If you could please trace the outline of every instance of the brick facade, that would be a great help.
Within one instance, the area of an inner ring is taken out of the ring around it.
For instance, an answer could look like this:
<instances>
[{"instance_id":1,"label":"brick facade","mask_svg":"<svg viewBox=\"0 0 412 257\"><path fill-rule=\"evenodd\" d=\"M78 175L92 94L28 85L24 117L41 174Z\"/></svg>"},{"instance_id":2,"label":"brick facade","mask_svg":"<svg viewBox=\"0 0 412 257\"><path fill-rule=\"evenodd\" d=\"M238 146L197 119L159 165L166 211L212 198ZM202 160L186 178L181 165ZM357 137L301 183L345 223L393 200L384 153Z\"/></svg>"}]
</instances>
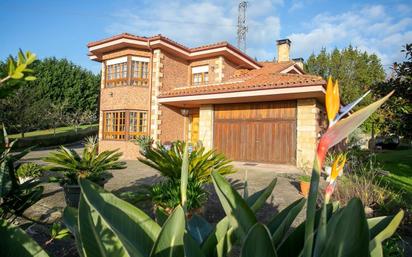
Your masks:
<instances>
[{"instance_id":1,"label":"brick facade","mask_svg":"<svg viewBox=\"0 0 412 257\"><path fill-rule=\"evenodd\" d=\"M125 44L118 48L108 47L107 51L95 52L97 60L102 62L102 74L100 98L99 127L99 150L119 149L123 154L124 159L136 159L139 154L139 147L133 142L118 140L102 140L103 130L103 111L120 110L142 110L147 111L147 133L157 142L168 142L178 140L187 140L189 125L190 114L199 113L198 138L208 150L213 148L214 112L214 102L204 102L194 105L184 103L180 105L164 104L158 102L164 92L190 88L197 90L205 85L191 87L192 67L208 65L209 86L215 86L227 90L230 80L240 69L242 74L246 74L249 70L259 72L259 66L253 66L253 59L247 63L248 56L243 56L241 60L229 55L229 51L225 53L221 52L213 55L209 52L201 57L185 57L180 53L186 50L176 45L172 48L151 47L151 45L144 46L145 38L140 38L142 46ZM298 167L305 168L312 165L317 142L317 138L322 128L320 122L322 118L322 105L314 98L297 100L297 145L296 158ZM125 56L129 59L133 56L149 58L149 86L124 86L105 88L105 81L106 61ZM290 45L285 44L279 50L279 59L286 60ZM189 116L185 117L182 114L182 109L189 109ZM319 83L310 77L305 83ZM302 78L295 78L296 83L302 83ZM221 45L211 45L209 51ZM284 79L293 80L285 76L278 75ZM259 85L267 85L268 83L259 82ZM283 83L280 79L274 82ZM260 78L268 78L267 74ZM200 51L196 48L193 52ZM279 70L273 73L279 74ZM288 86L291 82L285 82ZM253 101L259 101L254 97ZM231 54L235 53L232 48ZM235 80L239 80L238 75Z\"/></svg>"}]
</instances>

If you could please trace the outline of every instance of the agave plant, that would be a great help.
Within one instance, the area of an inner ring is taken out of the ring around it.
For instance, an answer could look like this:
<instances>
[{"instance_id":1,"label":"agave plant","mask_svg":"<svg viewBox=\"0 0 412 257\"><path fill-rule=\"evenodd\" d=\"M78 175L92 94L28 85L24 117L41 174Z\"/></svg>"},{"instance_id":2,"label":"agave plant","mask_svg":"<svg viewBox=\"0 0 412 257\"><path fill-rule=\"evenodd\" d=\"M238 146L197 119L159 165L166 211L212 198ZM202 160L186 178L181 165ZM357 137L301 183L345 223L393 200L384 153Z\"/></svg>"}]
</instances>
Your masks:
<instances>
[{"instance_id":1,"label":"agave plant","mask_svg":"<svg viewBox=\"0 0 412 257\"><path fill-rule=\"evenodd\" d=\"M105 151L98 153L97 144L90 144L84 148L81 156L74 150L61 146L60 149L52 153L47 157L42 160L50 164L44 168L47 170L61 172L62 172L64 176L63 184L77 184L78 177L86 178L97 183L111 177L111 175L108 170L126 169L126 163L119 160L122 155L118 150Z\"/></svg>"},{"instance_id":2,"label":"agave plant","mask_svg":"<svg viewBox=\"0 0 412 257\"><path fill-rule=\"evenodd\" d=\"M161 175L170 179L180 179L183 160L183 153L187 143L180 141L176 141L169 147L166 146L159 143L156 147L150 148L144 148L147 150L139 152L144 156L138 158L141 162L159 171ZM216 171L223 175L234 173L235 169L230 165L231 161L227 159L224 155L212 150L207 151L203 146L198 145L189 153L189 176L202 183L206 183L212 181L210 176L212 171Z\"/></svg>"},{"instance_id":3,"label":"agave plant","mask_svg":"<svg viewBox=\"0 0 412 257\"><path fill-rule=\"evenodd\" d=\"M17 174L17 170L21 164L16 165L16 162L26 155L32 149L30 148L24 150L17 154L12 154L11 151L16 140L10 142L6 130L3 125L3 141L1 145L3 145L3 149L0 155L0 218L7 219L15 218L22 215L25 210L41 199L43 191L43 187L38 185L41 183L32 179L28 180L21 184Z\"/></svg>"}]
</instances>

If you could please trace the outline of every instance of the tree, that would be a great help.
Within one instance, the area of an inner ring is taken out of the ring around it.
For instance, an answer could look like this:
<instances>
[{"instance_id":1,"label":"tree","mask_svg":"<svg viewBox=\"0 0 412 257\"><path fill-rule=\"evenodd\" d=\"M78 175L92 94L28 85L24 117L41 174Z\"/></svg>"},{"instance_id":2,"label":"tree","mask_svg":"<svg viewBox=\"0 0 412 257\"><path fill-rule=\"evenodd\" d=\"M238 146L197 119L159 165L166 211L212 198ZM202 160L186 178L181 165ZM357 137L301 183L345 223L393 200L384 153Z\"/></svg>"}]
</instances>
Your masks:
<instances>
[{"instance_id":1,"label":"tree","mask_svg":"<svg viewBox=\"0 0 412 257\"><path fill-rule=\"evenodd\" d=\"M349 103L355 100L357 96L361 95L370 89L371 85L383 81L385 77L385 73L379 58L374 54L369 54L366 52L362 52L356 48L353 48L350 44L350 46L342 50L335 49L329 54L324 47L318 55L312 54L308 59L304 66L306 72L321 76L326 79L331 76L338 80L340 85L342 101L345 103ZM371 98L366 101L365 104L371 102Z\"/></svg>"},{"instance_id":2,"label":"tree","mask_svg":"<svg viewBox=\"0 0 412 257\"><path fill-rule=\"evenodd\" d=\"M0 114L0 120L4 123L6 127L13 131L21 133L23 138L25 133L39 128L45 127L45 118L47 117L46 112L48 104L45 100L41 101L36 101L30 88L20 87L14 93L14 97L9 97L0 101L0 108L2 111Z\"/></svg>"},{"instance_id":3,"label":"tree","mask_svg":"<svg viewBox=\"0 0 412 257\"><path fill-rule=\"evenodd\" d=\"M336 48L331 52L327 52L326 48L323 48L318 55L312 54L305 63L304 68L307 73L318 75L326 79L331 76L338 80L341 93L341 99L344 104L348 104L355 100L358 96L363 94L369 90L373 84L382 82L385 78L385 73L380 60L376 54L369 54L366 52L362 52L358 49L350 45L346 48L340 50ZM367 105L373 101L373 96L369 94L361 103L358 108ZM364 123L363 128L368 131L371 129L371 120L376 118L379 114L374 114L372 119Z\"/></svg>"},{"instance_id":4,"label":"tree","mask_svg":"<svg viewBox=\"0 0 412 257\"><path fill-rule=\"evenodd\" d=\"M412 43L410 43L405 45L403 51L405 54L405 61L399 64L394 62L393 71L393 75L386 81L373 85L372 90L375 97L380 97L395 89L394 95L389 100L385 106L380 112L381 119L376 119L377 128L380 133L385 135L394 134L411 139L412 137L412 60Z\"/></svg>"},{"instance_id":5,"label":"tree","mask_svg":"<svg viewBox=\"0 0 412 257\"><path fill-rule=\"evenodd\" d=\"M69 120L67 117L74 113L78 114L84 112L97 114L99 90L100 88L100 75L96 75L89 71L74 64L66 59L58 59L54 58L47 58L31 63L32 73L36 75L37 80L33 81L20 81L19 84L13 84L14 93L7 91L7 98L0 100L0 122L8 124L11 133L19 132L23 133L29 130L49 128L55 128L62 125L67 125ZM0 78L9 74L7 62L0 62ZM8 80L6 84L16 83L12 80ZM14 99L15 97L25 99ZM28 115L32 112L32 116Z\"/></svg>"},{"instance_id":6,"label":"tree","mask_svg":"<svg viewBox=\"0 0 412 257\"><path fill-rule=\"evenodd\" d=\"M67 100L62 102L55 103L51 103L47 111L47 114L48 124L52 126L53 130L53 135L56 135L56 128L61 125L66 123L67 122L67 118L65 114L68 104Z\"/></svg>"}]
</instances>

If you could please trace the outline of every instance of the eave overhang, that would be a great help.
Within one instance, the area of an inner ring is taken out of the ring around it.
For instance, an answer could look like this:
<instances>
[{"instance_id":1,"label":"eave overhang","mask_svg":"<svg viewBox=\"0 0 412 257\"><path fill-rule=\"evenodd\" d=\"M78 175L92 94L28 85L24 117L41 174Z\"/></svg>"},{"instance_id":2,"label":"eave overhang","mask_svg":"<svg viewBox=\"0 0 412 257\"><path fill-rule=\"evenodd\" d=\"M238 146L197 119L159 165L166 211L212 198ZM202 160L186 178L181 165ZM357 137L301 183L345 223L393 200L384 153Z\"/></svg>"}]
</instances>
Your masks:
<instances>
[{"instance_id":1,"label":"eave overhang","mask_svg":"<svg viewBox=\"0 0 412 257\"><path fill-rule=\"evenodd\" d=\"M160 35L148 38L141 37L137 37L127 34L122 34L111 38L91 43L88 44L90 60L99 61L99 62L103 61L103 54L118 50L130 48L135 49L145 49L147 50L160 48L170 52L186 60L190 61L217 56L223 56L235 63L239 64L239 67L250 69L257 69L261 67L261 65L232 45L226 42L222 42L206 46L194 48L188 48L178 43Z\"/></svg>"},{"instance_id":2,"label":"eave overhang","mask_svg":"<svg viewBox=\"0 0 412 257\"><path fill-rule=\"evenodd\" d=\"M276 101L311 98L316 98L319 102L324 103L325 89L323 85L313 85L311 86L293 87L275 88L271 89L255 90L211 94L191 95L167 97L159 97L158 102L165 105L188 108L195 107L206 104L225 104L229 103L252 102Z\"/></svg>"}]
</instances>

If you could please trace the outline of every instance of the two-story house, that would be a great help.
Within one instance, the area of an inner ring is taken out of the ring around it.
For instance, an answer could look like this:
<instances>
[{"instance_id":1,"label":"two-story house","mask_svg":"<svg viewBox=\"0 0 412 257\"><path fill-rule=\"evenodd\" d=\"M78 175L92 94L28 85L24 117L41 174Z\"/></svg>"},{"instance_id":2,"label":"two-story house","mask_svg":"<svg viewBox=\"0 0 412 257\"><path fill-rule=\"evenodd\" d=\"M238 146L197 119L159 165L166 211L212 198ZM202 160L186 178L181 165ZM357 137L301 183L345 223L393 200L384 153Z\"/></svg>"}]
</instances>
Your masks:
<instances>
[{"instance_id":1,"label":"two-story house","mask_svg":"<svg viewBox=\"0 0 412 257\"><path fill-rule=\"evenodd\" d=\"M102 77L100 98L99 143L100 150L120 148L126 159L135 159L138 155L138 146L130 141L140 135L147 135L163 143L178 140L194 142L201 141L206 148L214 149L225 154L232 160L252 162L293 164L302 167L312 163L318 135L321 128L325 81L321 77L304 74L300 60L290 60L289 53L291 42L287 39L277 41L278 59L274 62L258 62L227 42L222 42L193 48L189 48L161 35L150 37L140 37L125 33L113 37L94 42L88 44L90 59L101 62Z\"/></svg>"}]
</instances>

